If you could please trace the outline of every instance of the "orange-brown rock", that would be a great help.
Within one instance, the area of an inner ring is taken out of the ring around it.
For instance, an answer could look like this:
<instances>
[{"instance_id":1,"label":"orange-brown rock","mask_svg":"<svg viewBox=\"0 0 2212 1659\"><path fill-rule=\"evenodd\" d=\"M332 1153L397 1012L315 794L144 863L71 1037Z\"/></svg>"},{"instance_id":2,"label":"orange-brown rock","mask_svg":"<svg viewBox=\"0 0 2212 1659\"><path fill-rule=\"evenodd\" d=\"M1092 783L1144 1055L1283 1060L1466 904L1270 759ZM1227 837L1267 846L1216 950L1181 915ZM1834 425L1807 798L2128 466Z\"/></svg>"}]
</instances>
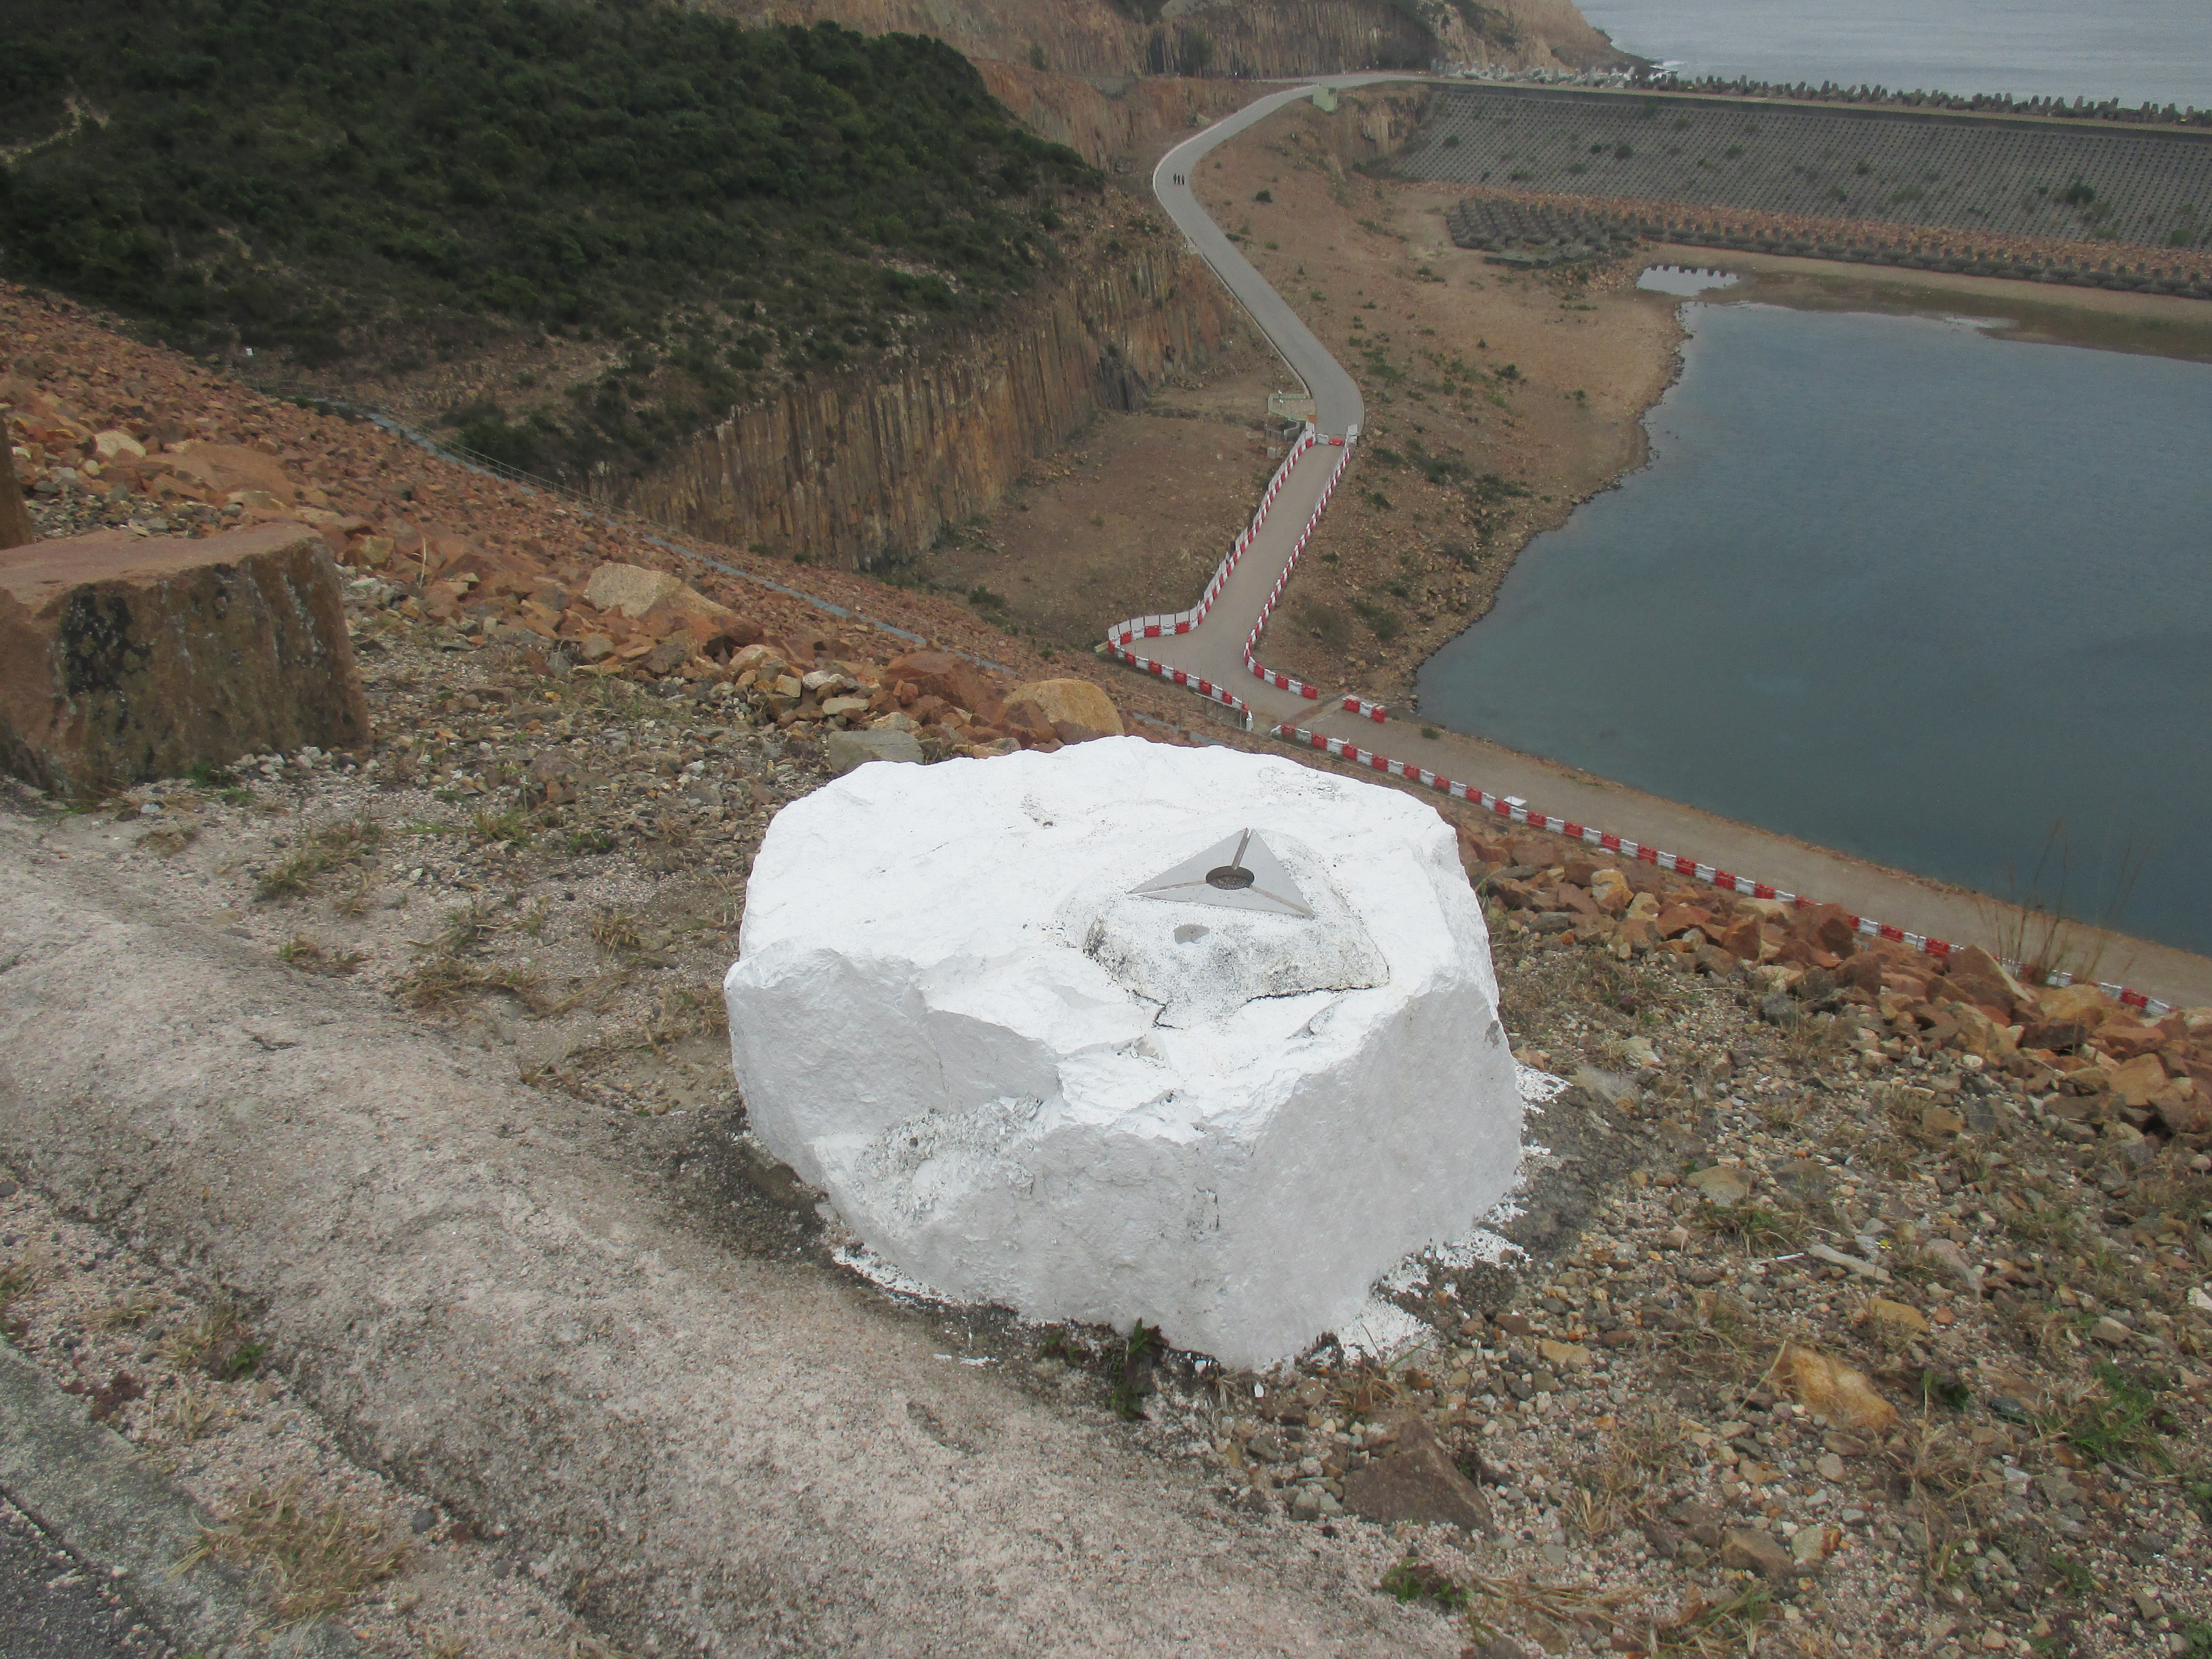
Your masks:
<instances>
[{"instance_id":1,"label":"orange-brown rock","mask_svg":"<svg viewBox=\"0 0 2212 1659\"><path fill-rule=\"evenodd\" d=\"M886 680L910 682L923 696L940 697L947 705L962 708L989 721L1000 708L1001 698L978 665L949 652L927 650L908 653L887 664L884 676Z\"/></svg>"},{"instance_id":2,"label":"orange-brown rock","mask_svg":"<svg viewBox=\"0 0 2212 1659\"><path fill-rule=\"evenodd\" d=\"M10 444L5 441L5 426L0 426L0 550L25 544L36 541L38 535L31 522L21 488L15 477Z\"/></svg>"},{"instance_id":3,"label":"orange-brown rock","mask_svg":"<svg viewBox=\"0 0 2212 1659\"><path fill-rule=\"evenodd\" d=\"M1070 677L1029 682L1013 687L1004 696L1011 714L1014 704L1028 702L1043 714L1042 724L1055 729L1065 723L1080 726L1093 735L1122 735L1125 727L1119 712L1108 693L1090 681Z\"/></svg>"},{"instance_id":4,"label":"orange-brown rock","mask_svg":"<svg viewBox=\"0 0 2212 1659\"><path fill-rule=\"evenodd\" d=\"M349 639L336 568L318 532L304 525L273 524L205 538L139 538L122 530L43 542L0 553L0 765L50 791L77 796L185 772L198 763L226 763L246 753L353 746L367 739L369 720Z\"/></svg>"},{"instance_id":5,"label":"orange-brown rock","mask_svg":"<svg viewBox=\"0 0 2212 1659\"><path fill-rule=\"evenodd\" d=\"M179 447L179 452L164 458L173 474L197 481L219 497L231 491L262 490L286 506L295 503L298 487L276 458L243 446L195 441Z\"/></svg>"}]
</instances>

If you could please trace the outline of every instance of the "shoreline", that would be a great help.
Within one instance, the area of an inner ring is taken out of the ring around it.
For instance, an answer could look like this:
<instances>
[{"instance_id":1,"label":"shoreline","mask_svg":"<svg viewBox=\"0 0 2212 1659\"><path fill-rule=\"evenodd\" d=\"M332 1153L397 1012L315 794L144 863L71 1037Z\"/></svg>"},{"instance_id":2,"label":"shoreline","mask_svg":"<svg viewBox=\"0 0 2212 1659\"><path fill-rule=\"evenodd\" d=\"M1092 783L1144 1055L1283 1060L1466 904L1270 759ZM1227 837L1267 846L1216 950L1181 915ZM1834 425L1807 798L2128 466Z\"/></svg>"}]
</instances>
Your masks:
<instances>
[{"instance_id":1,"label":"shoreline","mask_svg":"<svg viewBox=\"0 0 2212 1659\"><path fill-rule=\"evenodd\" d=\"M1491 614L1498 590L1536 539L1561 527L1585 502L1618 488L1650 464L1650 448L1645 418L1675 386L1683 369L1680 310L1686 304L1764 303L1809 311L1857 311L1885 315L2014 317L2023 325L2002 337L2014 343L2063 345L2212 362L2212 303L2185 298L2087 289L2059 289L2014 279L1869 267L1836 261L1656 242L1615 268L1667 266L1734 273L1740 283L1698 295L1674 295L1639 289L1676 320L1672 362L1666 382L1636 412L1632 457L1597 486L1574 498L1556 521L1533 524L1504 556L1489 592L1462 628L1436 644L1412 668L1400 700L1413 707L1419 672L1434 655ZM2080 320L2072 327L2058 326L2069 314ZM1954 296L1947 306L1932 296Z\"/></svg>"}]
</instances>

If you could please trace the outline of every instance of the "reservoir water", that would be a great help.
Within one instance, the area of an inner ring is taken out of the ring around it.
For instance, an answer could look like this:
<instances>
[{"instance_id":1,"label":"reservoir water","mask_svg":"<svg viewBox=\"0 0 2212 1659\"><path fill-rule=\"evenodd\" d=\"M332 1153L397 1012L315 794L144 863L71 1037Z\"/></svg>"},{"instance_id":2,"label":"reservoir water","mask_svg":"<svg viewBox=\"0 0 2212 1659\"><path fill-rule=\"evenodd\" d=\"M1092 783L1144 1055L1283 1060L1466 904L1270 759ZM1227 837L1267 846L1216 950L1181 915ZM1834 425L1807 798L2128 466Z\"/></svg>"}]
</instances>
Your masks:
<instances>
[{"instance_id":1,"label":"reservoir water","mask_svg":"<svg viewBox=\"0 0 2212 1659\"><path fill-rule=\"evenodd\" d=\"M1523 550L1488 616L1431 659L1418 683L1422 717L1752 823L1990 894L2025 896L2057 823L2070 854L2065 903L2075 915L2191 951L2212 951L2212 363L2014 340L1960 319L1795 309L1749 301L1686 304L1683 374L1647 417L1653 460ZM2057 856L2042 870L2040 896L2055 896Z\"/></svg>"},{"instance_id":2,"label":"reservoir water","mask_svg":"<svg viewBox=\"0 0 2212 1659\"><path fill-rule=\"evenodd\" d=\"M1744 76L1778 82L1808 81L1975 93L2212 106L2212 13L2197 0L1580 0L1579 10L1622 49L1670 65L1686 76Z\"/></svg>"}]
</instances>

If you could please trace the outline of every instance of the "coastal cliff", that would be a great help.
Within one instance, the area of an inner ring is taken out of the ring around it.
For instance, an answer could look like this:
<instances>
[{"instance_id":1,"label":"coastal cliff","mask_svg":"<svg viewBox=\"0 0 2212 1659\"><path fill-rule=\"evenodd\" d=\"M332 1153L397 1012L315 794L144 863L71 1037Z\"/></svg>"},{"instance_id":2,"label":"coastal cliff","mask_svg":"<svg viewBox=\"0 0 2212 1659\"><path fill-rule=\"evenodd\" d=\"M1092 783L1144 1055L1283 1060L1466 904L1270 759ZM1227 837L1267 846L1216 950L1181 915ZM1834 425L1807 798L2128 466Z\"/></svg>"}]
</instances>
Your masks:
<instances>
[{"instance_id":1,"label":"coastal cliff","mask_svg":"<svg viewBox=\"0 0 2212 1659\"><path fill-rule=\"evenodd\" d=\"M1095 258L977 332L917 362L791 386L691 439L621 496L623 506L703 538L864 570L890 564L927 548L945 526L963 520L996 501L1036 457L1060 445L1100 409L1134 410L1165 370L1204 363L1234 320L1234 307L1203 267L1150 219L1131 219Z\"/></svg>"},{"instance_id":2,"label":"coastal cliff","mask_svg":"<svg viewBox=\"0 0 2212 1659\"><path fill-rule=\"evenodd\" d=\"M1170 75L1256 79L1377 68L1427 69L1441 65L1580 68L1623 60L1607 38L1586 22L1570 0L1502 0L1497 4L1459 4L1443 0L1057 0L1041 4L1036 0L711 0L708 7L750 24L837 22L867 33L898 32L935 35L975 61L1024 62L1064 74L1093 77Z\"/></svg>"}]
</instances>

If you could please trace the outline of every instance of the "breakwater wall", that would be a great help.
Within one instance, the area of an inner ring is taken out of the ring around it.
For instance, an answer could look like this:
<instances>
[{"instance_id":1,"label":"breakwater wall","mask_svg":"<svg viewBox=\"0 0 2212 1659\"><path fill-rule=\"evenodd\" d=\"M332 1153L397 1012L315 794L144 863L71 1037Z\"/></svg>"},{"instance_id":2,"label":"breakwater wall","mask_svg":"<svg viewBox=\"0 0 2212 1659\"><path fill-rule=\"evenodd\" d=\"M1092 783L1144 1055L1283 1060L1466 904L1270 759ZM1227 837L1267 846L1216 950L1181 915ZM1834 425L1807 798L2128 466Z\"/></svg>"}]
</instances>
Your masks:
<instances>
[{"instance_id":1,"label":"breakwater wall","mask_svg":"<svg viewBox=\"0 0 2212 1659\"><path fill-rule=\"evenodd\" d=\"M1447 216L1447 227L1456 246L1485 252L1494 264L1540 269L1621 255L1650 240L1732 250L2212 300L2212 259L2170 251L2132 260L2115 256L2110 244L2038 243L2033 239L1891 228L1876 231L1860 222L1723 210L1693 210L1498 191L1481 186Z\"/></svg>"},{"instance_id":2,"label":"breakwater wall","mask_svg":"<svg viewBox=\"0 0 2212 1659\"><path fill-rule=\"evenodd\" d=\"M1702 222L1702 215L1736 213L1856 228L1832 241L1863 246L1919 243L1929 237L2075 245L2137 264L2154 250L2159 264L2207 267L2212 258L2212 131L2086 127L2048 121L1884 107L1792 106L1651 94L1460 85L1436 90L1423 128L1394 164L1400 176L1565 197L1650 204L1644 218Z\"/></svg>"},{"instance_id":3,"label":"breakwater wall","mask_svg":"<svg viewBox=\"0 0 2212 1659\"><path fill-rule=\"evenodd\" d=\"M1233 303L1178 239L1150 219L1132 217L1099 253L1007 310L990 326L919 358L787 388L695 437L617 497L615 504L707 539L863 570L896 563L928 548L940 530L992 506L1036 457L1058 447L1098 410L1139 408L1148 387L1175 365L1202 365L1236 321Z\"/></svg>"}]
</instances>

